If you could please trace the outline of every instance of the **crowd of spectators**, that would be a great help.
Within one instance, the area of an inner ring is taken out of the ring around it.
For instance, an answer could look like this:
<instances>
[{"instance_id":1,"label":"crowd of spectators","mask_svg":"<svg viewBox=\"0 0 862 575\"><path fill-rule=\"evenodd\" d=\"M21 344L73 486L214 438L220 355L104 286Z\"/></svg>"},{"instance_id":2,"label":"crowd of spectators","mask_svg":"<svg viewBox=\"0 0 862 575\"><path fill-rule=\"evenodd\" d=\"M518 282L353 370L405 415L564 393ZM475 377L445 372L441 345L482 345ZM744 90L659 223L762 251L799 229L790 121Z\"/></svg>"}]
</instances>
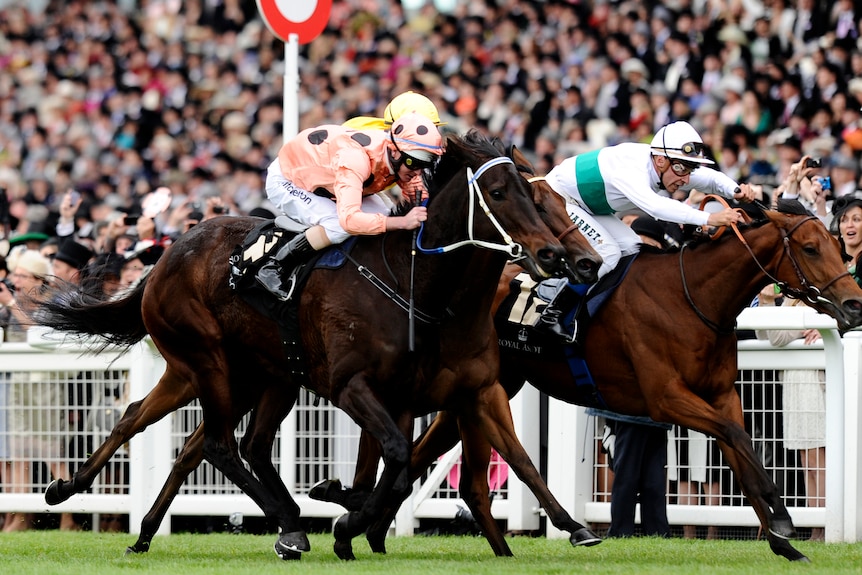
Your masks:
<instances>
[{"instance_id":1,"label":"crowd of spectators","mask_svg":"<svg viewBox=\"0 0 862 575\"><path fill-rule=\"evenodd\" d=\"M849 0L664 0L492 0L455 2L452 12L440 12L431 0L410 11L398 0L334 0L329 25L317 39L299 49L299 130L323 123L339 123L355 115L379 115L392 96L412 88L436 102L447 129L462 132L475 126L522 148L543 174L567 155L627 140L647 141L660 125L680 118L691 122L701 133L723 171L740 182L762 183L767 192L785 179L789 166L804 154L823 159L823 175L832 174L836 196L860 188L862 61L859 38L860 3ZM190 212L205 211L212 197L236 215L269 206L263 192L264 172L282 142L284 46L262 23L254 0L145 0L112 2L52 1L31 12L26 3L8 2L0 10L0 182L9 195L12 235L38 231L53 236L63 194L72 187L84 196L75 223L86 234L103 221L140 211L141 198L162 185L172 189L173 206L156 220L159 227L174 225Z\"/></svg>"}]
</instances>

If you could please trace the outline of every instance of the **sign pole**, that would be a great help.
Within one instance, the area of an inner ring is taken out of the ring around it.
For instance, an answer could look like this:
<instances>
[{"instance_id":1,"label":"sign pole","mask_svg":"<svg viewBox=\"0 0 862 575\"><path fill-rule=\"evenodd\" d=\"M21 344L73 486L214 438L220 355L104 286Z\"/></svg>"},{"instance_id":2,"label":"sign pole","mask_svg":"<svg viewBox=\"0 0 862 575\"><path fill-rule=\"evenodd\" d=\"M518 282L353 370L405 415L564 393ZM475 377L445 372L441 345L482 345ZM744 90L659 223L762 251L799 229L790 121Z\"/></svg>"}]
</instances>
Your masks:
<instances>
[{"instance_id":1,"label":"sign pole","mask_svg":"<svg viewBox=\"0 0 862 575\"><path fill-rule=\"evenodd\" d=\"M299 36L295 33L290 33L285 44L285 62L283 86L283 144L298 133L298 96L300 83L299 74L298 58Z\"/></svg>"}]
</instances>

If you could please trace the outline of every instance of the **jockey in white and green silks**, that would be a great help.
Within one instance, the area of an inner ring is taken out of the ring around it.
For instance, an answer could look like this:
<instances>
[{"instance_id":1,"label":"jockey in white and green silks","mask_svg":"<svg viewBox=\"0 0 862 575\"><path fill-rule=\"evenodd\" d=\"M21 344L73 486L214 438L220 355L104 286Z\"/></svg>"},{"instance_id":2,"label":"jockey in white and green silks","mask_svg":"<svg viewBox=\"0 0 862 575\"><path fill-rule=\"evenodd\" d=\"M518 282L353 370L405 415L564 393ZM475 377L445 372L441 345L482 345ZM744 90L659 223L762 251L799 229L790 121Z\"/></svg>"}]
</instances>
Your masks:
<instances>
[{"instance_id":1,"label":"jockey in white and green silks","mask_svg":"<svg viewBox=\"0 0 862 575\"><path fill-rule=\"evenodd\" d=\"M703 155L704 146L701 137L690 124L680 121L661 127L650 144L624 143L567 158L547 174L546 181L558 193L566 199L568 212L573 221L604 260L597 275L600 279L618 264L622 256L636 254L641 244L640 237L615 214L637 208L656 219L674 223L717 226L738 222L742 216L730 208L711 213L699 210L670 197L679 190L688 191L693 189L743 201L751 201L755 195L747 184L740 185L721 172L700 166L715 164ZM576 327L566 318L583 289L566 289L566 283L562 282L553 301L542 312L541 325L568 343L576 339Z\"/></svg>"},{"instance_id":2,"label":"jockey in white and green silks","mask_svg":"<svg viewBox=\"0 0 862 575\"><path fill-rule=\"evenodd\" d=\"M657 219L673 223L718 226L738 222L741 216L730 208L710 214L668 197L679 190L696 190L749 202L755 197L747 184L740 185L720 171L699 166L715 164L703 155L703 142L691 125L685 122L676 122L660 128L650 144L624 143L568 158L550 171L546 178L549 185L566 199L570 216L604 260L599 272L600 278L615 267L622 256L638 252L640 241L639 236L617 217L616 213L637 208Z\"/></svg>"}]
</instances>

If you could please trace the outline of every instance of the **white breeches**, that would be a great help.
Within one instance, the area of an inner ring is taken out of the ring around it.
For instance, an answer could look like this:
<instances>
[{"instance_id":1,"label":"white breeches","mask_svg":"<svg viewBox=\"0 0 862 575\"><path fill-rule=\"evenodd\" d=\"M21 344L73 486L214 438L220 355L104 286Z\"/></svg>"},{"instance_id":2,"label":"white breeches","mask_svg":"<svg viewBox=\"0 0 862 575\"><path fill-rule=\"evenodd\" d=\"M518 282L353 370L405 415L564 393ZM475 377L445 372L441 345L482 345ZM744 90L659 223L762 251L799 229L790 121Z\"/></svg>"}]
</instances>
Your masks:
<instances>
[{"instance_id":1,"label":"white breeches","mask_svg":"<svg viewBox=\"0 0 862 575\"><path fill-rule=\"evenodd\" d=\"M318 225L323 228L329 241L333 244L338 244L349 238L350 234L341 227L338 219L336 202L332 199L320 196L298 187L283 176L276 160L270 166L267 173L265 188L268 199L288 217L293 220L309 227ZM376 195L370 195L363 198L361 208L363 212L389 214L390 210L384 201Z\"/></svg>"}]
</instances>

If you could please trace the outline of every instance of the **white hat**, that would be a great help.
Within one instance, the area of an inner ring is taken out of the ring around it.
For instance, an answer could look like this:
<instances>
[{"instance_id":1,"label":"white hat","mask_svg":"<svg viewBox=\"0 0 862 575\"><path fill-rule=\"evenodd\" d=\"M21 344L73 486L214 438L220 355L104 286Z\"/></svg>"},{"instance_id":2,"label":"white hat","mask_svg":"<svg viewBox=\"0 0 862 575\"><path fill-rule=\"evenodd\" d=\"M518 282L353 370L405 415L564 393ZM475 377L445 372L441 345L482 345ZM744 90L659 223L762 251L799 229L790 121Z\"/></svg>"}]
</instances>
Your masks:
<instances>
[{"instance_id":1,"label":"white hat","mask_svg":"<svg viewBox=\"0 0 862 575\"><path fill-rule=\"evenodd\" d=\"M649 79L649 72L644 62L637 58L629 58L622 62L620 69L622 74L626 75L630 73L640 73L644 78Z\"/></svg>"},{"instance_id":2,"label":"white hat","mask_svg":"<svg viewBox=\"0 0 862 575\"><path fill-rule=\"evenodd\" d=\"M39 252L35 250L26 250L15 260L13 272L15 268L22 268L34 276L40 279L44 279L50 274L51 270L50 260L44 256Z\"/></svg>"},{"instance_id":3,"label":"white hat","mask_svg":"<svg viewBox=\"0 0 862 575\"><path fill-rule=\"evenodd\" d=\"M678 121L664 126L657 131L650 145L652 154L682 160L688 162L706 165L714 164L714 161L703 156L704 147L702 139L695 129L688 123L683 121Z\"/></svg>"}]
</instances>

